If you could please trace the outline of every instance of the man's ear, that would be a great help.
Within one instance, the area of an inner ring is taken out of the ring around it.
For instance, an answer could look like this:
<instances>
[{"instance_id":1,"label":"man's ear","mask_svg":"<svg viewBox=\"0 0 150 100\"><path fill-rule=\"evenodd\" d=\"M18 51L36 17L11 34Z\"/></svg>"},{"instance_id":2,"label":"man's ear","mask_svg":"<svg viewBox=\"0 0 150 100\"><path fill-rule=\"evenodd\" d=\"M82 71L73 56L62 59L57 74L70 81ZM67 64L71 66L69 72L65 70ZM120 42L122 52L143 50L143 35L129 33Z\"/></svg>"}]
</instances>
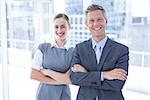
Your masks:
<instances>
[{"instance_id":1,"label":"man's ear","mask_svg":"<svg viewBox=\"0 0 150 100\"><path fill-rule=\"evenodd\" d=\"M108 19L106 19L106 25L108 23Z\"/></svg>"}]
</instances>

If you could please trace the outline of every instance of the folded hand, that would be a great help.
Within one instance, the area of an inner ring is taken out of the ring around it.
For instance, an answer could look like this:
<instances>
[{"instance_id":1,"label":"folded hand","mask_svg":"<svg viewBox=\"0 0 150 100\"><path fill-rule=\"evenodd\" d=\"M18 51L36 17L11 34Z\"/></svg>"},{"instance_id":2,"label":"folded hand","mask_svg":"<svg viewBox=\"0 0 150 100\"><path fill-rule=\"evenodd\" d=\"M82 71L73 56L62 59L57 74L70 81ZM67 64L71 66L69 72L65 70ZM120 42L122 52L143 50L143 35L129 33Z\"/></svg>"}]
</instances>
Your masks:
<instances>
[{"instance_id":1,"label":"folded hand","mask_svg":"<svg viewBox=\"0 0 150 100\"><path fill-rule=\"evenodd\" d=\"M73 67L73 71L76 72L87 72L87 70L82 66L78 64L75 64Z\"/></svg>"}]
</instances>

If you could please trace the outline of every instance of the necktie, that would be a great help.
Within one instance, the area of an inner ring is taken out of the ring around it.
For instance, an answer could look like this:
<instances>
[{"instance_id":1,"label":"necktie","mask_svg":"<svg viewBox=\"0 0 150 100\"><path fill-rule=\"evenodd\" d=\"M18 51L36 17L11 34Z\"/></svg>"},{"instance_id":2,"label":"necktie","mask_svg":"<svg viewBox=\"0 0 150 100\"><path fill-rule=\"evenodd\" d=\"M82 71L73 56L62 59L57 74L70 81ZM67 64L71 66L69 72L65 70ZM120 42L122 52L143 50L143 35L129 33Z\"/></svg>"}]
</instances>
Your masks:
<instances>
[{"instance_id":1,"label":"necktie","mask_svg":"<svg viewBox=\"0 0 150 100\"><path fill-rule=\"evenodd\" d=\"M96 54L97 64L99 64L99 62L101 54L101 47L98 45L96 45L96 52L95 50Z\"/></svg>"}]
</instances>

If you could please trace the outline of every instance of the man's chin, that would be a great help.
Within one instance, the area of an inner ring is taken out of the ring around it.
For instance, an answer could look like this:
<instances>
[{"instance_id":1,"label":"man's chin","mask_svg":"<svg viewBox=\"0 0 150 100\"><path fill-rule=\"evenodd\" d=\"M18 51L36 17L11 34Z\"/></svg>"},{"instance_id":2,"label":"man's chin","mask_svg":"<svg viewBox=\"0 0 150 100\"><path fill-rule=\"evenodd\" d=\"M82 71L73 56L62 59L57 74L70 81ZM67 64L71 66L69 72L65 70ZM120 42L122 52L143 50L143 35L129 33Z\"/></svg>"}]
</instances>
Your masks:
<instances>
[{"instance_id":1,"label":"man's chin","mask_svg":"<svg viewBox=\"0 0 150 100\"><path fill-rule=\"evenodd\" d=\"M100 33L95 33L93 34L96 38L97 37L101 36Z\"/></svg>"},{"instance_id":2,"label":"man's chin","mask_svg":"<svg viewBox=\"0 0 150 100\"><path fill-rule=\"evenodd\" d=\"M97 38L101 37L105 37L105 36L99 33L100 34L93 34L93 36Z\"/></svg>"}]
</instances>

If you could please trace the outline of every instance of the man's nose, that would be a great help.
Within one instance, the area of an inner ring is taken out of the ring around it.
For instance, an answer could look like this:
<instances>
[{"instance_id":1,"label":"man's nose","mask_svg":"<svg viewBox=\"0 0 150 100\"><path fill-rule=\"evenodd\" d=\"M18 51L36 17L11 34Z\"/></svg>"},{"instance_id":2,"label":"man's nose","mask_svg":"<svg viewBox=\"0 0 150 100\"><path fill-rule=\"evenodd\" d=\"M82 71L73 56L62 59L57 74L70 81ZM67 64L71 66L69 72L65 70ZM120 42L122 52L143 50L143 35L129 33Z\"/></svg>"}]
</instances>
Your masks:
<instances>
[{"instance_id":1,"label":"man's nose","mask_svg":"<svg viewBox=\"0 0 150 100\"><path fill-rule=\"evenodd\" d=\"M94 21L94 25L98 25L100 23L98 21Z\"/></svg>"}]
</instances>

